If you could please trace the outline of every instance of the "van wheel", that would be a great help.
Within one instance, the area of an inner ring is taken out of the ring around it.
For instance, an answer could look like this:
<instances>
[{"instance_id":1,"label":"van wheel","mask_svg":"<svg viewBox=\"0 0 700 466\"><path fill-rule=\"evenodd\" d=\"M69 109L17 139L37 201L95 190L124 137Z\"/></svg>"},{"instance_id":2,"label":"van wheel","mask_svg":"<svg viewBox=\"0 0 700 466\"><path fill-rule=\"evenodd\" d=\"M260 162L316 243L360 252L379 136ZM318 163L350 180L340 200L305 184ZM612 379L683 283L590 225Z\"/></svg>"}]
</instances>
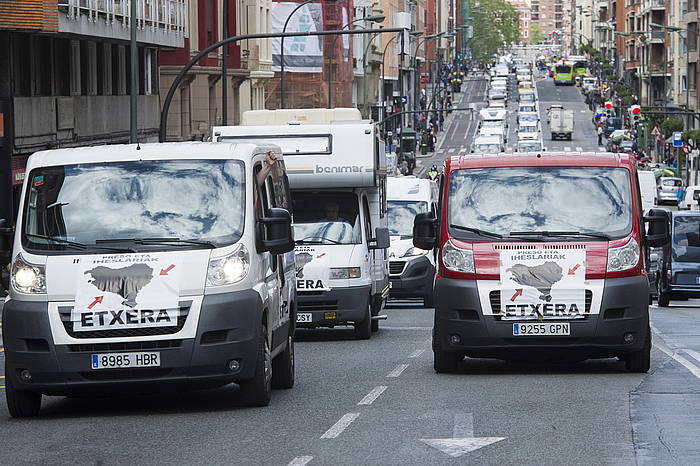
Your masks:
<instances>
[{"instance_id":1,"label":"van wheel","mask_svg":"<svg viewBox=\"0 0 700 466\"><path fill-rule=\"evenodd\" d=\"M434 369L436 373L453 373L457 371L458 365L463 359L462 355L455 353L447 352L440 349L434 349Z\"/></svg>"},{"instance_id":2,"label":"van wheel","mask_svg":"<svg viewBox=\"0 0 700 466\"><path fill-rule=\"evenodd\" d=\"M6 393L6 400L9 412L13 418L30 417L36 416L40 411L42 396L40 393L15 389L12 377L7 370L7 365L4 373L7 374L5 391Z\"/></svg>"},{"instance_id":3,"label":"van wheel","mask_svg":"<svg viewBox=\"0 0 700 466\"><path fill-rule=\"evenodd\" d=\"M277 389L288 389L293 387L295 379L295 371L294 340L291 334L289 335L286 349L275 358L272 362L272 388Z\"/></svg>"},{"instance_id":4,"label":"van wheel","mask_svg":"<svg viewBox=\"0 0 700 466\"><path fill-rule=\"evenodd\" d=\"M354 327L355 339L366 340L371 338L372 328L371 310L371 306L368 302L365 318L361 322L354 323Z\"/></svg>"},{"instance_id":5,"label":"van wheel","mask_svg":"<svg viewBox=\"0 0 700 466\"><path fill-rule=\"evenodd\" d=\"M667 293L660 291L658 291L658 306L661 307L668 307L670 303L670 295Z\"/></svg>"},{"instance_id":6,"label":"van wheel","mask_svg":"<svg viewBox=\"0 0 700 466\"><path fill-rule=\"evenodd\" d=\"M252 379L239 382L241 396L245 404L249 406L263 407L268 405L271 399L271 394L272 364L270 348L267 336L267 331L264 325L261 328L261 335L259 336L255 367L255 373Z\"/></svg>"},{"instance_id":7,"label":"van wheel","mask_svg":"<svg viewBox=\"0 0 700 466\"><path fill-rule=\"evenodd\" d=\"M643 373L649 372L650 364L651 340L651 334L650 329L648 329L644 346L641 350L630 353L624 356L625 366L626 370L630 372Z\"/></svg>"},{"instance_id":8,"label":"van wheel","mask_svg":"<svg viewBox=\"0 0 700 466\"><path fill-rule=\"evenodd\" d=\"M379 331L379 320L372 320L371 323L371 330L373 333Z\"/></svg>"}]
</instances>

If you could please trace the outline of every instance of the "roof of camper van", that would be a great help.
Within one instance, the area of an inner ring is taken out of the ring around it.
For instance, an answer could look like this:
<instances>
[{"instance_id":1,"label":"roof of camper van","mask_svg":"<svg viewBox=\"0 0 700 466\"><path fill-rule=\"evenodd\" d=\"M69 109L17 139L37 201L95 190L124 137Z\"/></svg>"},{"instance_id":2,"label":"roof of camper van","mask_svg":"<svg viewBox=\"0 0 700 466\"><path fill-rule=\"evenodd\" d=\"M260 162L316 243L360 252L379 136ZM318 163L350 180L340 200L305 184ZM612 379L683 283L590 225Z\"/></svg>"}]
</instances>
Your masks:
<instances>
[{"instance_id":1,"label":"roof of camper van","mask_svg":"<svg viewBox=\"0 0 700 466\"><path fill-rule=\"evenodd\" d=\"M335 121L361 121L362 117L360 111L355 108L335 108L333 109L291 109L269 110L252 110L243 112L241 121L241 125L247 126L266 125L286 125L292 122L297 122L301 124L329 124Z\"/></svg>"}]
</instances>

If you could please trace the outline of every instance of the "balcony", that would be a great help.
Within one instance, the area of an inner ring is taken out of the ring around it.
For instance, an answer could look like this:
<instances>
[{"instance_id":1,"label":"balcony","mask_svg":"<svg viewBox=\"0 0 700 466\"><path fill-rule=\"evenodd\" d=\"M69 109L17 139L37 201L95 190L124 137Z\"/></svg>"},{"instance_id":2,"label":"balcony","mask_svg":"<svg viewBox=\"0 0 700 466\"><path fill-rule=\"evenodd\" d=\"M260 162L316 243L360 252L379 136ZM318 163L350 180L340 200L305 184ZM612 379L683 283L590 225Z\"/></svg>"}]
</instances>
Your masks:
<instances>
[{"instance_id":1,"label":"balcony","mask_svg":"<svg viewBox=\"0 0 700 466\"><path fill-rule=\"evenodd\" d=\"M666 7L665 6L665 0L643 0L641 10L642 13L650 11L665 11Z\"/></svg>"},{"instance_id":2,"label":"balcony","mask_svg":"<svg viewBox=\"0 0 700 466\"><path fill-rule=\"evenodd\" d=\"M654 44L663 44L665 39L664 35L664 31L651 31L649 35L648 34L648 39L649 43Z\"/></svg>"},{"instance_id":3,"label":"balcony","mask_svg":"<svg viewBox=\"0 0 700 466\"><path fill-rule=\"evenodd\" d=\"M131 0L58 0L59 16L59 32L119 40L130 40L130 16ZM171 47L183 47L187 23L187 0L132 0L137 2L137 40L141 43Z\"/></svg>"}]
</instances>

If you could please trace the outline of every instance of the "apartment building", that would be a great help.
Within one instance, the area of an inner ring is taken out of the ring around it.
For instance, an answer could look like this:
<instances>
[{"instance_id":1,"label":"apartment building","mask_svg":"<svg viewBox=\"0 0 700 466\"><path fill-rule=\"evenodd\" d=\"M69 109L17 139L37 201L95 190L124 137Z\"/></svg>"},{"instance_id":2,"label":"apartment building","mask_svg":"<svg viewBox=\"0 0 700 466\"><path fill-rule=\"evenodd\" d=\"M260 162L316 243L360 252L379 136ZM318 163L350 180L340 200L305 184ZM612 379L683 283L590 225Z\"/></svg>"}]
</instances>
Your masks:
<instances>
[{"instance_id":1,"label":"apartment building","mask_svg":"<svg viewBox=\"0 0 700 466\"><path fill-rule=\"evenodd\" d=\"M27 157L33 152L44 149L129 141L130 62L129 41L131 28L129 2L125 0L84 1L78 0L2 0L0 4L0 191L0 218L12 218L12 204L17 201ZM137 9L136 29L138 45L138 136L141 141L157 140L160 112L159 100L158 51L161 47L182 47L186 30L187 0L135 0Z\"/></svg>"},{"instance_id":2,"label":"apartment building","mask_svg":"<svg viewBox=\"0 0 700 466\"><path fill-rule=\"evenodd\" d=\"M531 13L531 7L527 2L519 0L509 0L507 1L519 12L519 17L520 45L527 45L529 36L530 29Z\"/></svg>"},{"instance_id":3,"label":"apartment building","mask_svg":"<svg viewBox=\"0 0 700 466\"><path fill-rule=\"evenodd\" d=\"M530 27L536 24L549 42L560 44L567 46L571 46L571 22L572 0L531 0L531 4Z\"/></svg>"}]
</instances>

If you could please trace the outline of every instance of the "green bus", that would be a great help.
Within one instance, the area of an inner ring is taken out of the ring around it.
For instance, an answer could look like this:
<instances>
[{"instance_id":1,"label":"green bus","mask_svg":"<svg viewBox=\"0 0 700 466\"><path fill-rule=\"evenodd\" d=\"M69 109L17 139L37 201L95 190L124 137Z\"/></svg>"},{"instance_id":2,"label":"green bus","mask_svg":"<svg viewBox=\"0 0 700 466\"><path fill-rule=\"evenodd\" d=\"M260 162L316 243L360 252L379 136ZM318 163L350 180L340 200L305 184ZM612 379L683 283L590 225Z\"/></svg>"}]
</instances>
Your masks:
<instances>
[{"instance_id":1,"label":"green bus","mask_svg":"<svg viewBox=\"0 0 700 466\"><path fill-rule=\"evenodd\" d=\"M554 81L555 85L573 85L574 83L575 74L572 66L567 64L560 63L555 65L554 70Z\"/></svg>"}]
</instances>

